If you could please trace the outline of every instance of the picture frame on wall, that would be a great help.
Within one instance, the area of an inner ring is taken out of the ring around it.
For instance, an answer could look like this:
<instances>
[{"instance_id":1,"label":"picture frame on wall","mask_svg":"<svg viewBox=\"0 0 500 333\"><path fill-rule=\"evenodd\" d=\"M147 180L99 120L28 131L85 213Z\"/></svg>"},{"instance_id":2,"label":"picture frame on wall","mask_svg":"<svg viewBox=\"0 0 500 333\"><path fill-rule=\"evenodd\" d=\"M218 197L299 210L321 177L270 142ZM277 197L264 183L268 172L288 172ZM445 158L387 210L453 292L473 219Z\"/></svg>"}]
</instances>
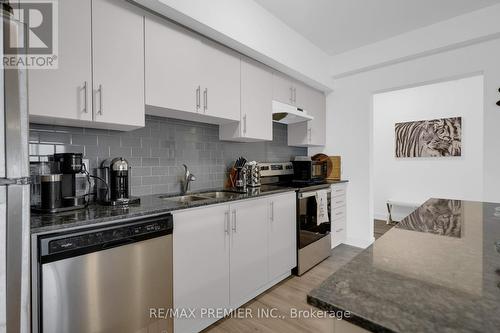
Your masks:
<instances>
[{"instance_id":1,"label":"picture frame on wall","mask_svg":"<svg viewBox=\"0 0 500 333\"><path fill-rule=\"evenodd\" d=\"M462 117L450 117L437 119L395 123L395 158L401 158L434 157L457 157L462 156Z\"/></svg>"}]
</instances>

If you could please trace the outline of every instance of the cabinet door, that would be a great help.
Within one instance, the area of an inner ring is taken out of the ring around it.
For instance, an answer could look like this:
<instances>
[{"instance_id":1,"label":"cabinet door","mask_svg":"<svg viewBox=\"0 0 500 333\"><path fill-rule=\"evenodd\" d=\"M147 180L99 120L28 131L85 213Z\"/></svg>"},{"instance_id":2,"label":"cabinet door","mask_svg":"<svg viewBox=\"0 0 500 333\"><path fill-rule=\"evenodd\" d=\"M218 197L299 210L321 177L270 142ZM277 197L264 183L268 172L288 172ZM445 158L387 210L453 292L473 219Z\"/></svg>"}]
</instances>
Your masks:
<instances>
[{"instance_id":1,"label":"cabinet door","mask_svg":"<svg viewBox=\"0 0 500 333\"><path fill-rule=\"evenodd\" d=\"M288 272L296 266L296 239L297 235L296 226L296 197L295 192L271 197L269 201L270 214L269 223L269 280L271 281Z\"/></svg>"},{"instance_id":2,"label":"cabinet door","mask_svg":"<svg viewBox=\"0 0 500 333\"><path fill-rule=\"evenodd\" d=\"M144 126L145 119L144 86L144 19L136 7L127 2L119 0L93 0L92 18L94 78L93 82L94 90L94 121L102 123L110 124L109 128L124 129L130 129Z\"/></svg>"},{"instance_id":3,"label":"cabinet door","mask_svg":"<svg viewBox=\"0 0 500 333\"><path fill-rule=\"evenodd\" d=\"M313 146L324 146L326 143L326 99L324 93L316 90L311 89L309 93L310 97L307 104L307 110L310 115L315 118L308 123L309 139L309 144Z\"/></svg>"},{"instance_id":4,"label":"cabinet door","mask_svg":"<svg viewBox=\"0 0 500 333\"><path fill-rule=\"evenodd\" d=\"M267 199L257 199L236 203L231 205L231 245L230 268L230 300L231 306L236 307L241 305L255 296L256 291L267 283L268 271L268 251L267 247L268 241L268 203Z\"/></svg>"},{"instance_id":5,"label":"cabinet door","mask_svg":"<svg viewBox=\"0 0 500 333\"><path fill-rule=\"evenodd\" d=\"M298 81L293 81L293 98L295 102L295 105L299 108L306 109L306 105L310 104L311 93L310 93L312 89Z\"/></svg>"},{"instance_id":6,"label":"cabinet door","mask_svg":"<svg viewBox=\"0 0 500 333\"><path fill-rule=\"evenodd\" d=\"M32 121L54 123L54 119L68 120L67 124L73 124L71 120L92 121L91 93L92 89L91 54L91 0L65 0L58 3L58 14L60 27L59 32L59 65L57 69L49 70L31 70L28 77L29 83L29 113Z\"/></svg>"},{"instance_id":7,"label":"cabinet door","mask_svg":"<svg viewBox=\"0 0 500 333\"><path fill-rule=\"evenodd\" d=\"M200 71L200 77L202 89L202 109L199 111L208 116L219 118L222 124L225 121L240 121L240 60L239 55L226 48L214 42L202 38L198 55L202 63Z\"/></svg>"},{"instance_id":8,"label":"cabinet door","mask_svg":"<svg viewBox=\"0 0 500 333\"><path fill-rule=\"evenodd\" d=\"M292 105L294 105L293 90L291 79L283 74L279 72L275 71L273 74L273 100Z\"/></svg>"},{"instance_id":9,"label":"cabinet door","mask_svg":"<svg viewBox=\"0 0 500 333\"><path fill-rule=\"evenodd\" d=\"M250 139L267 140L272 140L272 74L268 69L256 61L248 59L243 59L241 65L241 104L242 130L243 136Z\"/></svg>"},{"instance_id":10,"label":"cabinet door","mask_svg":"<svg viewBox=\"0 0 500 333\"><path fill-rule=\"evenodd\" d=\"M241 58L241 116L240 121L220 125L219 131L220 139L224 140L246 142L268 140L272 140L272 73L267 67L255 61L248 58Z\"/></svg>"},{"instance_id":11,"label":"cabinet door","mask_svg":"<svg viewBox=\"0 0 500 333\"><path fill-rule=\"evenodd\" d=\"M173 213L175 227L173 233L173 260L174 308L181 309L197 309L196 318L174 318L175 332L197 332L206 327L219 318L200 318L200 308L229 308L229 255L230 251L229 236L229 206L223 205Z\"/></svg>"},{"instance_id":12,"label":"cabinet door","mask_svg":"<svg viewBox=\"0 0 500 333\"><path fill-rule=\"evenodd\" d=\"M288 145L295 146L324 146L326 142L326 102L324 94L321 92L308 87L302 86L300 90L300 98L304 108L308 114L315 118L311 121L293 124L288 125Z\"/></svg>"},{"instance_id":13,"label":"cabinet door","mask_svg":"<svg viewBox=\"0 0 500 333\"><path fill-rule=\"evenodd\" d=\"M145 58L146 104L153 106L192 113L196 113L201 110L200 54L201 45L198 36L170 22L156 17L147 17L145 23Z\"/></svg>"}]
</instances>

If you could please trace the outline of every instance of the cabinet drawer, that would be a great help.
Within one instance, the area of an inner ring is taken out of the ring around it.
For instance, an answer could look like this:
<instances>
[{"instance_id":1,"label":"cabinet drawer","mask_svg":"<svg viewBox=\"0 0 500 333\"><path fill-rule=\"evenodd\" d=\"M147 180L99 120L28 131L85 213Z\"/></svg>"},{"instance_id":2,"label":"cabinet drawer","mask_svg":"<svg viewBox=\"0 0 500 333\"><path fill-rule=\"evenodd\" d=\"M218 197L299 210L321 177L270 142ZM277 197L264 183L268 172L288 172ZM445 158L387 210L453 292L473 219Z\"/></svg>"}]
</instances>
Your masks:
<instances>
[{"instance_id":1,"label":"cabinet drawer","mask_svg":"<svg viewBox=\"0 0 500 333\"><path fill-rule=\"evenodd\" d=\"M346 219L344 218L339 218L341 219L334 220L332 223L332 232L334 232L334 233L342 231L346 229Z\"/></svg>"},{"instance_id":2,"label":"cabinet drawer","mask_svg":"<svg viewBox=\"0 0 500 333\"><path fill-rule=\"evenodd\" d=\"M345 218L346 214L346 207L344 206L340 206L342 207L334 208L332 206L331 219L333 221L334 221L341 218Z\"/></svg>"},{"instance_id":3,"label":"cabinet drawer","mask_svg":"<svg viewBox=\"0 0 500 333\"><path fill-rule=\"evenodd\" d=\"M338 227L332 234L332 239L333 243L338 244L345 242L346 238L346 231L345 227Z\"/></svg>"},{"instance_id":4,"label":"cabinet drawer","mask_svg":"<svg viewBox=\"0 0 500 333\"><path fill-rule=\"evenodd\" d=\"M331 198L331 202L332 210L336 210L336 208L338 208L342 207L346 205L346 197L344 196L340 196L336 197L333 197Z\"/></svg>"},{"instance_id":5,"label":"cabinet drawer","mask_svg":"<svg viewBox=\"0 0 500 333\"><path fill-rule=\"evenodd\" d=\"M344 185L335 185L333 186L332 187L332 197L345 196L346 192L346 186Z\"/></svg>"}]
</instances>

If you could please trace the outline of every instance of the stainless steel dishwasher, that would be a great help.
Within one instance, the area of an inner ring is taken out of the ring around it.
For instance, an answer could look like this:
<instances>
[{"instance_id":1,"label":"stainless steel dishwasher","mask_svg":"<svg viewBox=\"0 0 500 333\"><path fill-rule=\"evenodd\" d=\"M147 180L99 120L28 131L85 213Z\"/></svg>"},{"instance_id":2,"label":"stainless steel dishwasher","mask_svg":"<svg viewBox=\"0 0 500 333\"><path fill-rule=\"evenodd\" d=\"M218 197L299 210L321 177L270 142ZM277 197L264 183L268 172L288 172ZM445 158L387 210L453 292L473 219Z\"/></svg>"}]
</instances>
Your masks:
<instances>
[{"instance_id":1,"label":"stainless steel dishwasher","mask_svg":"<svg viewBox=\"0 0 500 333\"><path fill-rule=\"evenodd\" d=\"M168 313L173 301L172 252L172 238L173 222L170 213L160 216L139 219L109 226L54 235L42 236L38 238L39 268L39 325L40 331L48 333L141 332L173 333L173 323L170 318L158 318L158 313Z\"/></svg>"}]
</instances>

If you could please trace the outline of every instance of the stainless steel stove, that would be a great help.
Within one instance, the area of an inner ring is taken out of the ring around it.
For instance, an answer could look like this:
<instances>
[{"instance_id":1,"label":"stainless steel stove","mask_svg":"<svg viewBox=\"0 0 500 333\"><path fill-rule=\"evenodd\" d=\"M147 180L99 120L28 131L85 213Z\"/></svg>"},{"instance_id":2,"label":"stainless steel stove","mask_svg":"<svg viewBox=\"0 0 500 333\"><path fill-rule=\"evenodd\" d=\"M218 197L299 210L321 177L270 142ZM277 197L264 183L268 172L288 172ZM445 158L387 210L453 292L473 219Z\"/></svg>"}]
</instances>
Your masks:
<instances>
[{"instance_id":1,"label":"stainless steel stove","mask_svg":"<svg viewBox=\"0 0 500 333\"><path fill-rule=\"evenodd\" d=\"M297 266L293 272L300 276L323 260L330 256L331 248L331 185L324 180L306 181L293 179L293 166L291 162L281 162L277 163L259 163L261 180L262 186L270 186L291 187L296 188L297 208ZM318 223L317 216L317 200L319 191L325 191L327 198L327 206L328 222Z\"/></svg>"}]
</instances>

